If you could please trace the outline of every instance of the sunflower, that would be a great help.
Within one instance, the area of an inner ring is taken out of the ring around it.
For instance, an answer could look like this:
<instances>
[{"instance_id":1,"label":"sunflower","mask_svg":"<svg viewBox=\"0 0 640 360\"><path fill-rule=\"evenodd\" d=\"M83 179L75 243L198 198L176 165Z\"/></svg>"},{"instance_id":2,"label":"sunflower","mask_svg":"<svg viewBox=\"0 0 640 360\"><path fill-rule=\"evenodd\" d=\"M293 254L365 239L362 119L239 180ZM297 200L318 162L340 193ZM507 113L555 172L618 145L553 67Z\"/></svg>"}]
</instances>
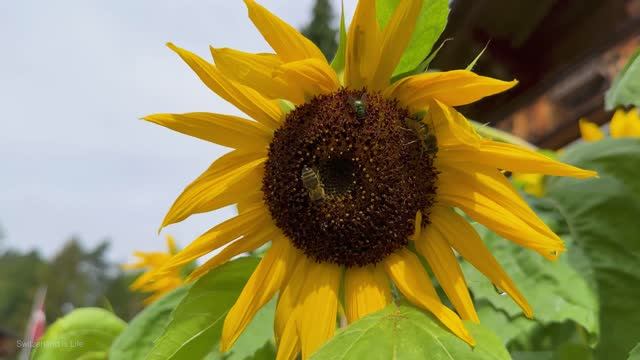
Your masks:
<instances>
[{"instance_id":1,"label":"sunflower","mask_svg":"<svg viewBox=\"0 0 640 360\"><path fill-rule=\"evenodd\" d=\"M343 305L348 323L381 309L393 301L392 286L413 304L428 311L468 344L475 344L461 319L479 321L453 248L519 304L527 316L532 316L531 307L483 243L476 231L454 207L506 238L553 260L564 250L563 241L544 224L513 189L500 170L586 178L596 174L560 163L524 148L481 138L455 108L514 87L516 81L505 82L462 71L425 73L390 82L391 77L411 37L423 2L419 0L401 1L384 30L376 23L375 0L360 0L348 32L344 73L337 74L316 46L289 25L252 0L245 0L251 20L276 53L254 54L228 49L211 48L214 63L172 44L167 45L186 62L207 87L253 119L211 113L161 114L146 116L146 120L201 139L232 148L186 188L167 213L162 226L180 222L193 214L207 212L237 203L238 215L210 229L173 257L157 276L216 250L223 249L193 272L192 280L238 255L267 243L271 245L225 318L220 350L228 351L259 309L278 293L275 323L278 359L307 358L335 333L338 308ZM457 312L442 303L420 258L425 259Z\"/></svg>"},{"instance_id":2,"label":"sunflower","mask_svg":"<svg viewBox=\"0 0 640 360\"><path fill-rule=\"evenodd\" d=\"M640 137L640 115L637 108L633 108L626 112L621 109L617 110L612 117L610 124L610 134L612 138L636 137ZM598 125L585 119L580 119L579 126L583 141L591 142L598 141L604 138L605 134L601 131Z\"/></svg>"},{"instance_id":3,"label":"sunflower","mask_svg":"<svg viewBox=\"0 0 640 360\"><path fill-rule=\"evenodd\" d=\"M147 306L167 293L183 284L183 279L180 273L180 268L164 273L162 277L154 278L155 272L165 266L178 251L175 243L175 239L171 236L166 236L168 252L134 252L134 256L140 259L137 262L123 265L122 268L126 270L137 270L146 269L146 272L137 278L135 282L130 285L130 290L138 292L151 293L153 294L143 301Z\"/></svg>"}]
</instances>

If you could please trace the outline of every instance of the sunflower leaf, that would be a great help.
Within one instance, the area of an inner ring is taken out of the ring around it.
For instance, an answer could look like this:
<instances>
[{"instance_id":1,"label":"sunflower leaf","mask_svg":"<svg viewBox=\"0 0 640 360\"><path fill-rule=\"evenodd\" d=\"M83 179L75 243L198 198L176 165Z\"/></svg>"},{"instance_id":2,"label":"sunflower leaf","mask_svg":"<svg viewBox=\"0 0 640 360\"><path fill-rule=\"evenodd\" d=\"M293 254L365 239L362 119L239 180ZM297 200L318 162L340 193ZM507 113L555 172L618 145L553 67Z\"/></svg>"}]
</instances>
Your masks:
<instances>
[{"instance_id":1,"label":"sunflower leaf","mask_svg":"<svg viewBox=\"0 0 640 360\"><path fill-rule=\"evenodd\" d=\"M496 308L486 301L479 301L476 306L478 315L482 324L493 331L502 339L504 344L508 344L522 334L529 334L538 324L535 322L530 320L523 316L510 317L505 311Z\"/></svg>"},{"instance_id":2,"label":"sunflower leaf","mask_svg":"<svg viewBox=\"0 0 640 360\"><path fill-rule=\"evenodd\" d=\"M640 360L640 342L639 344L635 346L629 354L629 356L628 360Z\"/></svg>"},{"instance_id":3,"label":"sunflower leaf","mask_svg":"<svg viewBox=\"0 0 640 360\"><path fill-rule=\"evenodd\" d=\"M188 285L177 289L169 293L146 308L135 317L121 334L116 338L111 347L109 354L111 360L143 359L154 346L154 341L161 335L171 319L171 315L173 311L186 294L189 288Z\"/></svg>"},{"instance_id":4,"label":"sunflower leaf","mask_svg":"<svg viewBox=\"0 0 640 360\"><path fill-rule=\"evenodd\" d=\"M581 181L568 178L549 178L547 192L566 219L573 239L589 261L584 265L590 266L600 306L600 341L596 349L596 359L624 359L640 339L640 313L637 309L640 296L640 272L637 267L640 262L640 239L638 235L638 220L640 216L640 139L607 139L593 143L584 143L571 147L562 155L561 160L580 167L599 171L599 178Z\"/></svg>"},{"instance_id":5,"label":"sunflower leaf","mask_svg":"<svg viewBox=\"0 0 640 360\"><path fill-rule=\"evenodd\" d=\"M542 324L560 323L570 320L575 322L587 330L590 336L590 342L595 342L598 335L598 305L596 296L580 273L571 266L566 255L555 262L551 262L504 239L481 226L477 225L480 234L483 234L483 239L493 254L513 280L533 308L534 320ZM512 300L508 295L497 291L489 280L469 263L463 262L462 267L470 289L476 300L484 300L513 319L522 316L522 311Z\"/></svg>"},{"instance_id":6,"label":"sunflower leaf","mask_svg":"<svg viewBox=\"0 0 640 360\"><path fill-rule=\"evenodd\" d=\"M268 347L270 342L273 337L273 330L275 314L276 298L274 298L258 312L251 322L243 332L236 342L234 346L225 357L225 360L242 360L250 358L255 358L256 353L262 354L264 352L268 352ZM262 352L260 351L263 347L267 348Z\"/></svg>"},{"instance_id":7,"label":"sunflower leaf","mask_svg":"<svg viewBox=\"0 0 640 360\"><path fill-rule=\"evenodd\" d=\"M449 0L425 0L419 16L414 33L393 75L397 75L410 72L417 68L427 57L446 26L449 12ZM383 29L391 18L400 0L376 0L376 7L377 19Z\"/></svg>"},{"instance_id":8,"label":"sunflower leaf","mask_svg":"<svg viewBox=\"0 0 640 360\"><path fill-rule=\"evenodd\" d=\"M55 322L47 331L41 340L32 357L35 360L45 360L88 359L106 359L107 352L114 339L124 330L126 323L110 312L99 308L82 308L73 311Z\"/></svg>"},{"instance_id":9,"label":"sunflower leaf","mask_svg":"<svg viewBox=\"0 0 640 360\"><path fill-rule=\"evenodd\" d=\"M251 257L246 257L225 264L209 272L196 281L174 311L172 317L163 335L157 339L156 344L145 359L151 360L202 359L218 345L225 316L236 300L245 284L258 263L258 259Z\"/></svg>"},{"instance_id":10,"label":"sunflower leaf","mask_svg":"<svg viewBox=\"0 0 640 360\"><path fill-rule=\"evenodd\" d=\"M399 306L392 304L381 311L367 316L360 320L355 322L340 332L311 357L312 360L365 359L374 360L381 359L439 359L490 360L510 359L509 355L499 338L485 327L469 322L464 323L478 344L473 348L447 330L431 315L413 307L404 305Z\"/></svg>"},{"instance_id":11,"label":"sunflower leaf","mask_svg":"<svg viewBox=\"0 0 640 360\"><path fill-rule=\"evenodd\" d=\"M607 92L605 98L605 106L607 110L611 110L619 106L628 106L632 105L640 107L640 49L638 49L632 56L621 72L615 78L611 87Z\"/></svg>"}]
</instances>

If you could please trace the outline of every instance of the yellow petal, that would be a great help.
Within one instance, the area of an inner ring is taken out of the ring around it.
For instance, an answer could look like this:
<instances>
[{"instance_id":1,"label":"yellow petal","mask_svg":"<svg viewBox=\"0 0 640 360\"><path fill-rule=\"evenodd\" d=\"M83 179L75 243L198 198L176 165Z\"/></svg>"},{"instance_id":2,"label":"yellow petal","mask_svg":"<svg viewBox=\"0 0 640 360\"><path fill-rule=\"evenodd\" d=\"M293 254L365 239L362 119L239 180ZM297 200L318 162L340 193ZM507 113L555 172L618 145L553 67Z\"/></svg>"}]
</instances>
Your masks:
<instances>
[{"instance_id":1,"label":"yellow petal","mask_svg":"<svg viewBox=\"0 0 640 360\"><path fill-rule=\"evenodd\" d=\"M527 317L531 318L533 314L531 307L513 282L493 256L472 226L463 218L451 209L441 206L437 206L432 209L431 216L432 222L442 234L445 240L464 258L486 276L490 279L492 283L505 292L520 306Z\"/></svg>"},{"instance_id":2,"label":"yellow petal","mask_svg":"<svg viewBox=\"0 0 640 360\"><path fill-rule=\"evenodd\" d=\"M274 329L276 344L280 344L281 340L285 335L287 326L292 318L295 318L294 314L295 308L300 308L302 304L299 300L300 294L305 283L309 281L308 274L309 265L313 263L303 255L298 255L298 257L295 268L286 281L286 284L281 291L276 309L274 324Z\"/></svg>"},{"instance_id":3,"label":"yellow petal","mask_svg":"<svg viewBox=\"0 0 640 360\"><path fill-rule=\"evenodd\" d=\"M255 232L250 233L228 245L217 254L193 271L186 280L188 282L193 281L205 274L209 271L225 263L234 257L253 250L263 245L267 242L274 238L279 231L275 226L270 227L258 228Z\"/></svg>"},{"instance_id":4,"label":"yellow petal","mask_svg":"<svg viewBox=\"0 0 640 360\"><path fill-rule=\"evenodd\" d=\"M234 151L223 156L217 160L201 175L184 189L165 216L162 227L179 222L194 214L208 212L230 205L242 200L260 190L262 181L263 165L266 158L259 154Z\"/></svg>"},{"instance_id":5,"label":"yellow petal","mask_svg":"<svg viewBox=\"0 0 640 360\"><path fill-rule=\"evenodd\" d=\"M638 120L637 110L633 109L628 113L621 109L620 109L615 112L610 124L610 129L611 137L615 138L632 137L640 137L640 120Z\"/></svg>"},{"instance_id":6,"label":"yellow petal","mask_svg":"<svg viewBox=\"0 0 640 360\"><path fill-rule=\"evenodd\" d=\"M524 192L537 197L542 197L545 193L544 179L544 175L538 174L529 174L513 173L512 178L514 182L522 187Z\"/></svg>"},{"instance_id":7,"label":"yellow petal","mask_svg":"<svg viewBox=\"0 0 640 360\"><path fill-rule=\"evenodd\" d=\"M178 252L178 248L177 248L175 240L173 236L169 235L167 235L166 238L167 246L169 253L169 254L174 255Z\"/></svg>"},{"instance_id":8,"label":"yellow petal","mask_svg":"<svg viewBox=\"0 0 640 360\"><path fill-rule=\"evenodd\" d=\"M591 142L598 141L604 138L604 133L602 132L597 124L590 122L585 119L579 119L579 126L582 138L584 141Z\"/></svg>"},{"instance_id":9,"label":"yellow petal","mask_svg":"<svg viewBox=\"0 0 640 360\"><path fill-rule=\"evenodd\" d=\"M239 214L253 207L260 206L264 206L264 195L261 190L254 193L242 199L239 199L236 205L237 211Z\"/></svg>"},{"instance_id":10,"label":"yellow petal","mask_svg":"<svg viewBox=\"0 0 640 360\"><path fill-rule=\"evenodd\" d=\"M297 325L301 341L302 358L307 359L329 339L334 335L336 325L337 309L341 270L337 265L326 263L320 263L310 262L308 270L308 277L301 291L300 296L301 307Z\"/></svg>"},{"instance_id":11,"label":"yellow petal","mask_svg":"<svg viewBox=\"0 0 640 360\"><path fill-rule=\"evenodd\" d=\"M345 277L345 292L346 306L345 310L347 319L349 323L353 322L369 314L382 309L388 305L391 301L391 296L389 282L382 267L373 265L369 265L364 267L353 267L346 270Z\"/></svg>"},{"instance_id":12,"label":"yellow petal","mask_svg":"<svg viewBox=\"0 0 640 360\"><path fill-rule=\"evenodd\" d=\"M297 91L291 91L291 86L295 86L295 84L289 84L283 79L278 79L274 78L275 71L284 63L276 54L253 54L227 48L215 48L211 47L211 52L217 67L226 77L243 85L249 86L268 98L275 99L286 99L296 104L301 104L304 100Z\"/></svg>"},{"instance_id":13,"label":"yellow petal","mask_svg":"<svg viewBox=\"0 0 640 360\"><path fill-rule=\"evenodd\" d=\"M463 167L457 167L443 166L440 168L442 176L439 181L443 182L442 192L452 196L471 197L475 194L481 194L497 202L508 211L515 215L524 221L529 225L541 233L552 238L556 237L555 233L545 224L529 206L500 171L474 164L470 164ZM455 180L455 184L449 183Z\"/></svg>"},{"instance_id":14,"label":"yellow petal","mask_svg":"<svg viewBox=\"0 0 640 360\"><path fill-rule=\"evenodd\" d=\"M383 30L380 61L375 70L371 86L372 90L384 90L388 85L395 69L412 37L418 17L423 4L423 0L405 0L399 2L389 22Z\"/></svg>"},{"instance_id":15,"label":"yellow petal","mask_svg":"<svg viewBox=\"0 0 640 360\"><path fill-rule=\"evenodd\" d=\"M326 62L316 59L308 59L284 64L276 71L275 75L276 79L283 79L286 83L291 84L290 91L299 93L295 96L301 96L305 99L310 99L318 95L327 94L337 91L340 86L336 73Z\"/></svg>"},{"instance_id":16,"label":"yellow petal","mask_svg":"<svg viewBox=\"0 0 640 360\"><path fill-rule=\"evenodd\" d=\"M420 237L421 236L422 228L422 211L417 211L416 214L414 221L414 232L411 238L416 239Z\"/></svg>"},{"instance_id":17,"label":"yellow petal","mask_svg":"<svg viewBox=\"0 0 640 360\"><path fill-rule=\"evenodd\" d=\"M224 322L221 339L221 351L225 352L229 350L262 306L266 304L281 287L287 273L293 270L295 257L293 249L287 241L275 241L262 260L246 284L233 307L229 311Z\"/></svg>"},{"instance_id":18,"label":"yellow petal","mask_svg":"<svg viewBox=\"0 0 640 360\"><path fill-rule=\"evenodd\" d=\"M444 104L437 100L433 100L427 109L426 115L423 121L432 128L437 139L439 151L438 156L442 153L449 150L448 148L462 145L473 148L478 146L482 140L468 120L460 113L453 108Z\"/></svg>"},{"instance_id":19,"label":"yellow petal","mask_svg":"<svg viewBox=\"0 0 640 360\"><path fill-rule=\"evenodd\" d=\"M458 207L475 220L481 223L500 235L520 245L534 250L550 260L555 260L564 249L563 241L545 225L508 184L501 183L497 178L471 169L466 173L460 169L454 169L441 167L442 172L439 177L438 196L439 200L453 207Z\"/></svg>"},{"instance_id":20,"label":"yellow petal","mask_svg":"<svg viewBox=\"0 0 640 360\"><path fill-rule=\"evenodd\" d=\"M464 70L455 70L446 72L434 72L411 76L397 82L384 92L387 97L398 99L402 104L412 109L421 109L428 105L429 101L435 99L449 106L460 106L475 102L485 97L503 92L518 84L516 80L508 82L478 75L470 71Z\"/></svg>"},{"instance_id":21,"label":"yellow petal","mask_svg":"<svg viewBox=\"0 0 640 360\"><path fill-rule=\"evenodd\" d=\"M474 340L464 326L460 318L451 310L442 304L434 288L428 275L416 255L405 248L391 255L386 258L383 263L387 273L404 296L414 304L430 312L437 318L450 330L459 337L471 345L476 345Z\"/></svg>"},{"instance_id":22,"label":"yellow petal","mask_svg":"<svg viewBox=\"0 0 640 360\"><path fill-rule=\"evenodd\" d=\"M326 61L324 56L317 46L307 39L294 28L252 0L244 0L249 12L249 16L253 23L280 58L285 62L289 62L313 58Z\"/></svg>"},{"instance_id":23,"label":"yellow petal","mask_svg":"<svg viewBox=\"0 0 640 360\"><path fill-rule=\"evenodd\" d=\"M597 176L596 172L582 169L556 161L540 153L515 145L482 139L471 129L467 120L456 110L437 102L430 109L434 120L437 121L436 132L439 148L438 157L439 163L450 164L455 164L460 167L467 166L467 164L481 164L489 167L521 173L534 173L558 176L570 176L578 178L587 178Z\"/></svg>"},{"instance_id":24,"label":"yellow petal","mask_svg":"<svg viewBox=\"0 0 640 360\"><path fill-rule=\"evenodd\" d=\"M260 228L269 226L273 223L267 208L259 207L247 211L221 223L203 234L171 258L169 262L163 266L162 271L166 273L181 267L186 264L215 250L244 235L249 234Z\"/></svg>"},{"instance_id":25,"label":"yellow petal","mask_svg":"<svg viewBox=\"0 0 640 360\"><path fill-rule=\"evenodd\" d=\"M214 65L208 62L191 52L168 43L168 47L178 54L192 69L203 82L209 88L221 97L231 103L246 114L271 129L278 128L284 116L280 108L277 100L269 100L253 89L227 79Z\"/></svg>"},{"instance_id":26,"label":"yellow petal","mask_svg":"<svg viewBox=\"0 0 640 360\"><path fill-rule=\"evenodd\" d=\"M416 248L420 254L426 258L439 283L442 287L453 305L463 320L469 320L479 323L479 319L474 307L474 305L469 293L464 276L456 258L449 244L445 239L443 234L438 229L438 224L433 223L428 226L422 236L415 242Z\"/></svg>"},{"instance_id":27,"label":"yellow petal","mask_svg":"<svg viewBox=\"0 0 640 360\"><path fill-rule=\"evenodd\" d=\"M293 360L297 359L301 349L300 338L297 329L297 317L300 311L296 311L287 321L283 331L282 335L277 347L277 351L276 360Z\"/></svg>"},{"instance_id":28,"label":"yellow petal","mask_svg":"<svg viewBox=\"0 0 640 360\"><path fill-rule=\"evenodd\" d=\"M144 117L143 119L171 129L203 140L212 142L223 146L250 151L261 152L266 154L266 150L273 136L273 132L259 123L233 116L200 112L198 113L174 114L155 114Z\"/></svg>"},{"instance_id":29,"label":"yellow petal","mask_svg":"<svg viewBox=\"0 0 640 360\"><path fill-rule=\"evenodd\" d=\"M373 79L373 75L378 64L381 54L381 50L379 41L381 34L376 17L376 13L375 0L359 0L348 32L347 41L345 72L345 85L350 88L355 89L361 88L370 84Z\"/></svg>"}]
</instances>

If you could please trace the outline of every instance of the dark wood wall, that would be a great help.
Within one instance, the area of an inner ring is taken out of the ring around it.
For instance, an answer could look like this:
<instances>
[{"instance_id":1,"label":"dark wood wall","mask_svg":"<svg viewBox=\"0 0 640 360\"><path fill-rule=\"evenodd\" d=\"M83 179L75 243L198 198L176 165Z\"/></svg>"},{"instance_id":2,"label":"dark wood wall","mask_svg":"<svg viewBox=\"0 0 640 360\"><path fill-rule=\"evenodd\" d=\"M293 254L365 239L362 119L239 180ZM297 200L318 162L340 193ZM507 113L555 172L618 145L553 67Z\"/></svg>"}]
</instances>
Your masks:
<instances>
[{"instance_id":1,"label":"dark wood wall","mask_svg":"<svg viewBox=\"0 0 640 360\"><path fill-rule=\"evenodd\" d=\"M603 96L612 79L635 49L640 45L640 0L453 0L448 28L441 39L450 38L432 66L442 70L465 68L488 42L488 48L474 70L481 74L508 80L516 78L520 81L519 87L507 92L462 109L469 117L515 133L538 145L549 148L558 148L578 138L577 120L583 116L600 123L606 122L611 116L603 111Z\"/></svg>"}]
</instances>

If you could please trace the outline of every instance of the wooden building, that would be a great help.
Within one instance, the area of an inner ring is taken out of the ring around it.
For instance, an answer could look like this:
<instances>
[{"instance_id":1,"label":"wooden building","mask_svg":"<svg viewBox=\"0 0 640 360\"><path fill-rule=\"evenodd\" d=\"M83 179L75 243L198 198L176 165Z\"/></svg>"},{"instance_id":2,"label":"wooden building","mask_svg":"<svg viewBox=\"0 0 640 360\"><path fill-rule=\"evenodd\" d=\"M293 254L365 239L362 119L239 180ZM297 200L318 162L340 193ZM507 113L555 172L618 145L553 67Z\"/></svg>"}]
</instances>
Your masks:
<instances>
[{"instance_id":1,"label":"wooden building","mask_svg":"<svg viewBox=\"0 0 640 360\"><path fill-rule=\"evenodd\" d=\"M541 147L557 149L579 137L578 118L585 117L598 123L606 123L612 115L604 111L604 94L613 79L636 48L640 47L640 0L452 0L449 24L442 39L451 38L436 59L433 66L442 70L466 67L488 42L488 48L474 70L481 74L508 80L516 78L521 82L515 89L464 108L464 112L471 118L514 133Z\"/></svg>"}]
</instances>

